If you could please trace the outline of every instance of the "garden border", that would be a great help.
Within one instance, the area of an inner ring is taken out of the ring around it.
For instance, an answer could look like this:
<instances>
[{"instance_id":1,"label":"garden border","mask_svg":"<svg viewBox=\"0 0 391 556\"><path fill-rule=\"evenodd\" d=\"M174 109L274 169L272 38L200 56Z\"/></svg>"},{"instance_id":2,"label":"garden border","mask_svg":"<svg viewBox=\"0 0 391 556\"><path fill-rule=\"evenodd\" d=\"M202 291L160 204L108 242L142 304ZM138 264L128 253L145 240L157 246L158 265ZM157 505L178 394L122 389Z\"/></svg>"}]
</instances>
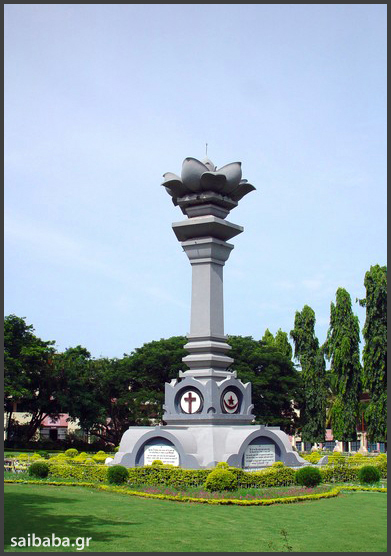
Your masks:
<instances>
[{"instance_id":1,"label":"garden border","mask_svg":"<svg viewBox=\"0 0 391 556\"><path fill-rule=\"evenodd\" d=\"M335 486L329 491L325 493L302 495L291 497L262 500L219 499L212 499L198 498L139 492L126 489L126 487L113 486L84 482L70 482L48 481L45 482L37 480L9 479L4 479L5 484L41 484L53 486L73 486L89 487L104 491L115 492L132 496L180 502L184 502L205 503L213 505L235 505L248 506L252 505L263 506L267 506L275 504L285 504L325 498L330 498L338 496L341 491L366 491L387 493L387 488L376 487L350 486Z\"/></svg>"}]
</instances>

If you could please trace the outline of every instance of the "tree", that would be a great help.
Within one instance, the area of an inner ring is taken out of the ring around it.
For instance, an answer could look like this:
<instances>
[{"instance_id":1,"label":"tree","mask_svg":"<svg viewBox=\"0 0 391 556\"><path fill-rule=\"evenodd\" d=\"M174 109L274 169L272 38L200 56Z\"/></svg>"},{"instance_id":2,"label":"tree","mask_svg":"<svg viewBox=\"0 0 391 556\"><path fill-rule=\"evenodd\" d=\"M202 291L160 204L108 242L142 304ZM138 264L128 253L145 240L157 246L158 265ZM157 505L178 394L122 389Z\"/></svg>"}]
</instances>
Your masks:
<instances>
[{"instance_id":1,"label":"tree","mask_svg":"<svg viewBox=\"0 0 391 556\"><path fill-rule=\"evenodd\" d=\"M334 437L342 441L353 441L357 439L356 428L359 411L359 404L361 389L361 370L359 350L360 336L358 316L353 315L350 295L344 288L338 288L336 295L336 303L331 302L330 323L324 348L326 356L331 362L330 372L334 375L333 383L335 388L333 405L331 409L331 419Z\"/></svg>"},{"instance_id":2,"label":"tree","mask_svg":"<svg viewBox=\"0 0 391 556\"><path fill-rule=\"evenodd\" d=\"M244 382L252 382L252 400L257 423L273 426L280 426L286 433L293 433L296 427L297 417L296 409L301 401L301 382L300 375L295 369L290 357L282 353L278 347L262 341L256 341L252 337L228 336L227 342L232 348L230 355L235 361L229 369L237 371L237 376Z\"/></svg>"},{"instance_id":3,"label":"tree","mask_svg":"<svg viewBox=\"0 0 391 556\"><path fill-rule=\"evenodd\" d=\"M261 342L272 347L276 348L284 355L290 359L292 359L292 347L289 342L287 333L282 331L281 328L277 331L275 338L272 333L267 328L261 340Z\"/></svg>"},{"instance_id":4,"label":"tree","mask_svg":"<svg viewBox=\"0 0 391 556\"><path fill-rule=\"evenodd\" d=\"M319 342L315 334L315 314L311 307L305 305L300 313L298 310L295 315L294 328L290 333L291 338L293 339L295 348L294 353L295 359L299 361L302 370L303 390L304 390L302 406L300 408L301 434L303 441L312 443L325 441L326 417L326 404L327 394L325 368L325 362L323 352L319 346Z\"/></svg>"},{"instance_id":5,"label":"tree","mask_svg":"<svg viewBox=\"0 0 391 556\"><path fill-rule=\"evenodd\" d=\"M69 349L57 359L57 364L61 366L66 379L66 388L63 394L63 403L72 419L77 419L81 427L105 442L118 445L125 431L132 425L149 425L151 420L161 420L165 383L176 377L184 365L181 360L186 354L183 345L187 342L185 337L175 337L151 342L120 359L112 359L104 358L92 360L89 353L79 346Z\"/></svg>"},{"instance_id":6,"label":"tree","mask_svg":"<svg viewBox=\"0 0 391 556\"><path fill-rule=\"evenodd\" d=\"M366 291L366 297L360 301L360 305L366 307L366 319L363 331L365 343L363 351L363 386L368 392L370 399L365 412L365 417L367 424L367 435L373 441L385 441L387 437L387 266L370 266L370 270L365 273L364 284Z\"/></svg>"},{"instance_id":7,"label":"tree","mask_svg":"<svg viewBox=\"0 0 391 556\"><path fill-rule=\"evenodd\" d=\"M24 431L25 441L32 438L46 416L54 417L58 415L60 408L57 401L56 392L61 389L61 385L54 371L53 364L53 356L55 351L53 347L54 341L44 341L33 334L34 329L32 325L27 325L25 319L12 314L4 318L4 333L5 387L4 391L8 422L7 440L11 438L12 415L15 402L23 402L26 413L30 414L30 420Z\"/></svg>"}]
</instances>

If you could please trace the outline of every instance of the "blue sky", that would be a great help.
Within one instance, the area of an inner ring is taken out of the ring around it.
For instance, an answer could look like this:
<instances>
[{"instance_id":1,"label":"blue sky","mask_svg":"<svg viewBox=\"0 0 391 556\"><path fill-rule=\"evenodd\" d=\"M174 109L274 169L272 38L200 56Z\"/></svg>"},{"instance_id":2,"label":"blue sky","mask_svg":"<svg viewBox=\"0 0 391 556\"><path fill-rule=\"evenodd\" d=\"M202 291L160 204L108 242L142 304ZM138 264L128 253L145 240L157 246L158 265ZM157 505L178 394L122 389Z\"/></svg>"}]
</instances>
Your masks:
<instances>
[{"instance_id":1,"label":"blue sky","mask_svg":"<svg viewBox=\"0 0 391 556\"><path fill-rule=\"evenodd\" d=\"M165 4L161 5L107 4L9 4L5 6L5 313L25 317L42 339L55 340L58 351L81 343L95 356L119 357L150 341L188 333L190 321L191 266L170 226L184 217L161 186L164 172L180 173L184 157L204 158L206 141L209 156L218 167L241 160L244 177L256 187L227 218L246 231L231 241L236 246L224 268L225 332L262 338L265 329L291 331L295 313L307 304L315 310L319 342L326 340L331 303L339 286L348 289L362 329L366 313L354 300L365 296L364 275L371 265L386 264L386 4L243 4Z\"/></svg>"}]
</instances>

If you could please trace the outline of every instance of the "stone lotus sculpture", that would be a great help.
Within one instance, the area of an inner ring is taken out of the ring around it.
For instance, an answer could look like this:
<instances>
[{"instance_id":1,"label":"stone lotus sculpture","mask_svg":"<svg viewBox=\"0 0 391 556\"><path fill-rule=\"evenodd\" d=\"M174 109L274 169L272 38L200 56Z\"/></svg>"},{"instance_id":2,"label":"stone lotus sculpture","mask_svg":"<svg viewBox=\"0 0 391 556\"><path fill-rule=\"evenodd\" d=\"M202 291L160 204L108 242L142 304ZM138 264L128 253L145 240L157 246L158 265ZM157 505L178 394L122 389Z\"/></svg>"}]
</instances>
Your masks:
<instances>
[{"instance_id":1,"label":"stone lotus sculpture","mask_svg":"<svg viewBox=\"0 0 391 556\"><path fill-rule=\"evenodd\" d=\"M227 210L227 213L238 204L239 200L251 191L255 190L255 187L242 178L241 162L234 162L217 169L213 162L206 158L202 161L188 156L183 162L181 176L168 172L162 176L166 179L162 184L165 188L172 198L174 205L179 205L184 213L188 214L187 207L207 203L220 206Z\"/></svg>"}]
</instances>

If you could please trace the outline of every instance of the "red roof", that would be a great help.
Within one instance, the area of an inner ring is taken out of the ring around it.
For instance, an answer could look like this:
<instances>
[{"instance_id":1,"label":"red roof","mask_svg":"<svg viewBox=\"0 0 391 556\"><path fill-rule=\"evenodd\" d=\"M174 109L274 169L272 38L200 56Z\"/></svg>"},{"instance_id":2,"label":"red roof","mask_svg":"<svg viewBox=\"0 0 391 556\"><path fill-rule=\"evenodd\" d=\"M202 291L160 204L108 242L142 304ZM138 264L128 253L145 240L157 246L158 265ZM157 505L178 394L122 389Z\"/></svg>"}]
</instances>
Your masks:
<instances>
[{"instance_id":1,"label":"red roof","mask_svg":"<svg viewBox=\"0 0 391 556\"><path fill-rule=\"evenodd\" d=\"M50 427L68 427L68 423L67 420L69 416L68 414L59 414L61 415L57 418L45 417L41 424L41 426Z\"/></svg>"}]
</instances>

